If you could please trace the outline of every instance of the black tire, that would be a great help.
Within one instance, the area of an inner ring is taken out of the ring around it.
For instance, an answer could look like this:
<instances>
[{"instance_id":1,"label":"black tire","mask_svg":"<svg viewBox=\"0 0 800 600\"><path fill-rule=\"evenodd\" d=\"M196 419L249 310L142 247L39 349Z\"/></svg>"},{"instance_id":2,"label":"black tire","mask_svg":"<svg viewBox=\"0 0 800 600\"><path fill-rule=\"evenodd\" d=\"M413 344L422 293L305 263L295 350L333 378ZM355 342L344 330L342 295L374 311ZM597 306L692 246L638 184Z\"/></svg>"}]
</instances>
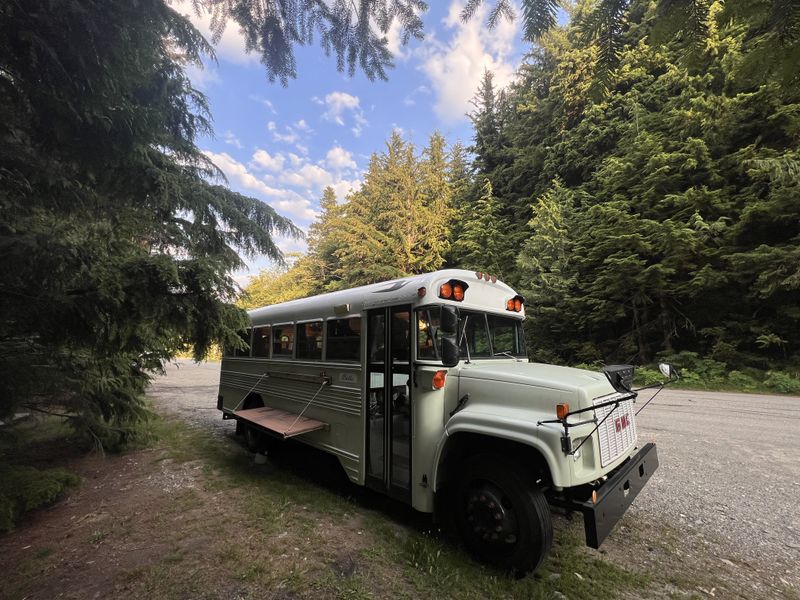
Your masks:
<instances>
[{"instance_id":1,"label":"black tire","mask_svg":"<svg viewBox=\"0 0 800 600\"><path fill-rule=\"evenodd\" d=\"M540 566L552 546L553 532L550 510L543 492L536 486L534 475L505 456L484 454L466 458L462 465L454 490L455 518L459 532L467 549L482 562L507 570L519 576L535 570Z\"/></svg>"},{"instance_id":2,"label":"black tire","mask_svg":"<svg viewBox=\"0 0 800 600\"><path fill-rule=\"evenodd\" d=\"M244 441L245 446L249 451L254 453L263 452L266 448L266 434L260 430L244 421L240 420L237 424L240 428ZM256 394L250 394L243 403L243 409L249 409L263 407L264 403L260 396Z\"/></svg>"},{"instance_id":3,"label":"black tire","mask_svg":"<svg viewBox=\"0 0 800 600\"><path fill-rule=\"evenodd\" d=\"M267 446L266 439L266 434L259 430L253 426L243 423L242 423L244 443L249 452L256 453L264 452Z\"/></svg>"}]
</instances>

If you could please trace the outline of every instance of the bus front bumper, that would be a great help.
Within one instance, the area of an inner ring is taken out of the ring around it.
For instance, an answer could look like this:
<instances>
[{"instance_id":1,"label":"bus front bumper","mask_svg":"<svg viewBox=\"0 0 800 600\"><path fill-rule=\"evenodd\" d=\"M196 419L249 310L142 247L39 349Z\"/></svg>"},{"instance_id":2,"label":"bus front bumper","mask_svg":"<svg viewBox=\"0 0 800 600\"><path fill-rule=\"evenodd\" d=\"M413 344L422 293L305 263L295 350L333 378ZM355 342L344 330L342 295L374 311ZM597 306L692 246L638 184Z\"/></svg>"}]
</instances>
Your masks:
<instances>
[{"instance_id":1,"label":"bus front bumper","mask_svg":"<svg viewBox=\"0 0 800 600\"><path fill-rule=\"evenodd\" d=\"M613 472L605 483L594 491L593 497L584 501L573 499L556 503L568 509L583 513L586 543L590 547L597 549L613 529L658 467L658 457L655 443L648 443L626 462Z\"/></svg>"}]
</instances>

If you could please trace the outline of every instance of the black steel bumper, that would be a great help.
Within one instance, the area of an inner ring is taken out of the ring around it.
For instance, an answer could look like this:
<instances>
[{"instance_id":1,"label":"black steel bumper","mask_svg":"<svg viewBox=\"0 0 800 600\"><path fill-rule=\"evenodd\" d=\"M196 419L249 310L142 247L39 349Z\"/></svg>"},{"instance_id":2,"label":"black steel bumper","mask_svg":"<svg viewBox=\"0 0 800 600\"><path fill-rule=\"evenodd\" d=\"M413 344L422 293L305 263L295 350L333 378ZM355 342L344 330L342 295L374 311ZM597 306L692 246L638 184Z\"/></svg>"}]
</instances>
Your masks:
<instances>
[{"instance_id":1,"label":"black steel bumper","mask_svg":"<svg viewBox=\"0 0 800 600\"><path fill-rule=\"evenodd\" d=\"M636 454L616 470L602 486L596 489L596 502L590 498L585 501L572 500L564 505L569 508L583 513L586 539L586 544L591 547L597 549L609 534L658 467L658 459L655 443L648 443Z\"/></svg>"}]
</instances>

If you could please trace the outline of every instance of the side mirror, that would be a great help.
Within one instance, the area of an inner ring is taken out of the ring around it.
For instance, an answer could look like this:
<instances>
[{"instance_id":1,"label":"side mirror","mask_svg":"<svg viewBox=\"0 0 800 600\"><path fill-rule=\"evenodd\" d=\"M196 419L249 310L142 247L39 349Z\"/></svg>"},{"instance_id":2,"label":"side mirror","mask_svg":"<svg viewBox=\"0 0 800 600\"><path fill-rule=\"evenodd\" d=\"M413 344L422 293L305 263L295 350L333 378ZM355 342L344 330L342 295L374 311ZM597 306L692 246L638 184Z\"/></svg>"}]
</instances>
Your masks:
<instances>
[{"instance_id":1,"label":"side mirror","mask_svg":"<svg viewBox=\"0 0 800 600\"><path fill-rule=\"evenodd\" d=\"M442 335L447 336L453 336L457 335L458 329L458 321L459 317L457 308L453 306L442 306L440 316L440 326L439 328Z\"/></svg>"},{"instance_id":2,"label":"side mirror","mask_svg":"<svg viewBox=\"0 0 800 600\"><path fill-rule=\"evenodd\" d=\"M659 369L662 374L665 377L670 380L679 378L680 374L674 366L669 363L659 363Z\"/></svg>"},{"instance_id":3,"label":"side mirror","mask_svg":"<svg viewBox=\"0 0 800 600\"><path fill-rule=\"evenodd\" d=\"M442 362L445 367L454 367L459 363L460 357L459 347L457 341L456 334L443 336L441 341L442 355Z\"/></svg>"},{"instance_id":4,"label":"side mirror","mask_svg":"<svg viewBox=\"0 0 800 600\"><path fill-rule=\"evenodd\" d=\"M609 365L602 369L608 380L616 391L623 393L630 393L633 384L634 376L634 366L630 365Z\"/></svg>"}]
</instances>

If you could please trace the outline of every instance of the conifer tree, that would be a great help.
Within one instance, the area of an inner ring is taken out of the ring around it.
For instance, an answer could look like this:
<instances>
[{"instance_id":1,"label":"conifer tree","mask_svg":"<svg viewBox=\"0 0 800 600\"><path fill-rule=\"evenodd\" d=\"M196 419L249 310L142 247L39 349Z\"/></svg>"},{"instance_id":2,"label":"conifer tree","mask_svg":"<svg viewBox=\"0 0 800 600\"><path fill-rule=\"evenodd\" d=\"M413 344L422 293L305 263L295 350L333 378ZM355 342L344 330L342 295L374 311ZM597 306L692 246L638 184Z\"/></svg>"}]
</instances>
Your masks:
<instances>
[{"instance_id":1,"label":"conifer tree","mask_svg":"<svg viewBox=\"0 0 800 600\"><path fill-rule=\"evenodd\" d=\"M485 179L478 200L471 204L464 218L463 231L454 244L454 253L457 267L492 273L504 278L513 269L512 258L504 254L500 241L507 229L507 224L500 214L501 205L493 193L493 188L489 179Z\"/></svg>"}]
</instances>

